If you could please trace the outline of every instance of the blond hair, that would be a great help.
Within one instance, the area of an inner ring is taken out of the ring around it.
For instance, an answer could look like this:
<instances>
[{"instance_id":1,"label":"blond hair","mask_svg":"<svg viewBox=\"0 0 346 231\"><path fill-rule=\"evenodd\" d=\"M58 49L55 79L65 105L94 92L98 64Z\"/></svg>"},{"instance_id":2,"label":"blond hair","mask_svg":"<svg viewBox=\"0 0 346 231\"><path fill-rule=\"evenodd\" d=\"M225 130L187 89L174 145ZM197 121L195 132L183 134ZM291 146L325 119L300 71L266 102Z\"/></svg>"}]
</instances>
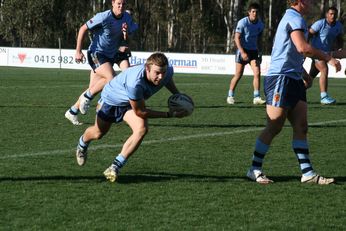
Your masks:
<instances>
[{"instance_id":1,"label":"blond hair","mask_svg":"<svg viewBox=\"0 0 346 231\"><path fill-rule=\"evenodd\" d=\"M146 61L146 65L148 68L152 65L156 65L162 67L167 66L168 64L168 60L166 56L162 53L161 52L157 52L150 55L150 56Z\"/></svg>"}]
</instances>

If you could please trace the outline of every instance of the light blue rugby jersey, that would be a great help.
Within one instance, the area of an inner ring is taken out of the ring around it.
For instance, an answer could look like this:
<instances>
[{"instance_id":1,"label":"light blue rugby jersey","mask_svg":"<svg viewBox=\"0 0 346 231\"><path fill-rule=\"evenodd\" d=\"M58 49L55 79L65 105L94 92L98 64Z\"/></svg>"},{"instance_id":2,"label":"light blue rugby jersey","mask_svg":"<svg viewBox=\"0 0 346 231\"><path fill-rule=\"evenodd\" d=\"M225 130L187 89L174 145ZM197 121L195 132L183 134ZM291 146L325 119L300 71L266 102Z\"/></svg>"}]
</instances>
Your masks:
<instances>
[{"instance_id":1,"label":"light blue rugby jersey","mask_svg":"<svg viewBox=\"0 0 346 231\"><path fill-rule=\"evenodd\" d=\"M258 49L257 44L258 37L262 32L264 28L264 25L260 19L258 19L256 23L252 23L249 19L249 17L245 17L238 21L237 26L235 32L237 32L241 34L241 44L244 49L251 50L256 50Z\"/></svg>"},{"instance_id":2,"label":"light blue rugby jersey","mask_svg":"<svg viewBox=\"0 0 346 231\"><path fill-rule=\"evenodd\" d=\"M343 34L343 25L338 21L337 21L332 25L328 24L326 19L321 19L317 21L311 26L312 30L316 32L313 37L311 41L311 45L316 48L322 50L326 52L330 52L332 48L333 44L335 40L339 35Z\"/></svg>"},{"instance_id":3,"label":"light blue rugby jersey","mask_svg":"<svg viewBox=\"0 0 346 231\"><path fill-rule=\"evenodd\" d=\"M87 27L93 34L92 41L88 49L93 52L97 51L109 58L113 58L118 50L123 40L122 25L123 23L127 23L128 27L128 33L130 34L138 29L138 24L134 23L131 16L126 12L124 12L121 18L116 18L112 10L109 10L96 14L93 18L86 22Z\"/></svg>"},{"instance_id":4,"label":"light blue rugby jersey","mask_svg":"<svg viewBox=\"0 0 346 231\"><path fill-rule=\"evenodd\" d=\"M301 79L303 68L304 56L298 52L290 37L291 32L297 30L301 30L304 34L307 39L308 32L306 23L305 21L299 12L292 8L286 10L286 11L278 26L274 41L274 44L272 50L270 67L267 74L268 76L277 75L285 75L291 78L296 79Z\"/></svg>"},{"instance_id":5,"label":"light blue rugby jersey","mask_svg":"<svg viewBox=\"0 0 346 231\"><path fill-rule=\"evenodd\" d=\"M158 91L164 86L169 83L173 76L174 71L172 66L168 66L166 73L164 78L158 86L154 85L148 81L145 75L145 64L134 66L126 69L105 85L101 94L101 97L104 102L110 105L117 106L126 106L130 104L128 99L135 100L146 100Z\"/></svg>"}]
</instances>

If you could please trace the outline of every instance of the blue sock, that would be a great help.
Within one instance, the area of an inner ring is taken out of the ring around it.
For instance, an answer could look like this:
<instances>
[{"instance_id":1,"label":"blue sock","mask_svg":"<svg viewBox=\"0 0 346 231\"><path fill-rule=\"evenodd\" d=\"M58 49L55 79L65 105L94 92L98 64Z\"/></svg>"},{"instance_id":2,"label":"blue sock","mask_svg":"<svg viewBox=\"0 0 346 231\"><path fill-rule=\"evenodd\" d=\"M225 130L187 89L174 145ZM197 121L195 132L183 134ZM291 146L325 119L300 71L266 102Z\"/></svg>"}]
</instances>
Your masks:
<instances>
[{"instance_id":1,"label":"blue sock","mask_svg":"<svg viewBox=\"0 0 346 231\"><path fill-rule=\"evenodd\" d=\"M252 164L251 168L252 170L257 169L255 170L260 170L262 169L263 161L264 158L266 153L267 153L269 149L269 145L265 144L258 139L257 138L255 146L255 150L253 154Z\"/></svg>"},{"instance_id":2,"label":"blue sock","mask_svg":"<svg viewBox=\"0 0 346 231\"><path fill-rule=\"evenodd\" d=\"M71 114L76 115L79 113L79 109L74 106L71 106L69 110Z\"/></svg>"},{"instance_id":3,"label":"blue sock","mask_svg":"<svg viewBox=\"0 0 346 231\"><path fill-rule=\"evenodd\" d=\"M95 97L91 94L89 88L84 94L85 97L91 100Z\"/></svg>"},{"instance_id":4,"label":"blue sock","mask_svg":"<svg viewBox=\"0 0 346 231\"><path fill-rule=\"evenodd\" d=\"M89 142L84 142L83 139L83 135L82 135L79 140L78 146L84 150L86 150L87 149L89 144L91 143Z\"/></svg>"},{"instance_id":5,"label":"blue sock","mask_svg":"<svg viewBox=\"0 0 346 231\"><path fill-rule=\"evenodd\" d=\"M230 97L234 97L234 91L233 90L229 90L228 95Z\"/></svg>"},{"instance_id":6,"label":"blue sock","mask_svg":"<svg viewBox=\"0 0 346 231\"><path fill-rule=\"evenodd\" d=\"M313 176L315 173L313 169L312 165L309 158L309 150L308 145L306 140L293 140L292 142L292 146L298 160L301 171L303 176Z\"/></svg>"},{"instance_id":7,"label":"blue sock","mask_svg":"<svg viewBox=\"0 0 346 231\"><path fill-rule=\"evenodd\" d=\"M326 92L322 92L320 93L321 99L322 99L328 96L328 93Z\"/></svg>"},{"instance_id":8,"label":"blue sock","mask_svg":"<svg viewBox=\"0 0 346 231\"><path fill-rule=\"evenodd\" d=\"M122 154L118 154L118 155L114 160L112 164L112 166L118 173L120 169L126 164L127 160Z\"/></svg>"},{"instance_id":9,"label":"blue sock","mask_svg":"<svg viewBox=\"0 0 346 231\"><path fill-rule=\"evenodd\" d=\"M260 97L260 93L259 90L254 90L253 95L254 98L259 97Z\"/></svg>"}]
</instances>

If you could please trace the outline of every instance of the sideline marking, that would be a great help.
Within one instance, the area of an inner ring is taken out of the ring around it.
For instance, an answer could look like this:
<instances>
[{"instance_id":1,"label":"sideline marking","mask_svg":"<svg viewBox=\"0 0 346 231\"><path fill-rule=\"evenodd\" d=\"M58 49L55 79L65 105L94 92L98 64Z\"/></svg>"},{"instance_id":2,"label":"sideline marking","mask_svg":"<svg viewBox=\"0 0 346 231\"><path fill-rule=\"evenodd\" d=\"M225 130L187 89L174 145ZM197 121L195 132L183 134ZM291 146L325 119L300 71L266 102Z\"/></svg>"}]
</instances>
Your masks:
<instances>
[{"instance_id":1,"label":"sideline marking","mask_svg":"<svg viewBox=\"0 0 346 231\"><path fill-rule=\"evenodd\" d=\"M265 127L257 127L259 128L254 128L238 130L234 131L224 132L208 133L191 135L176 137L167 138L154 140L143 141L141 145L147 145L159 143L179 141L182 140L200 138L207 137L211 137L236 134L249 132L258 131L262 130ZM70 154L76 150L74 149L65 149L63 150L55 150L47 151L32 153L27 153L14 155L10 155L0 156L0 159L18 158L25 157L40 156L57 154L68 153ZM109 145L106 144L102 145L95 145L89 148L89 150L95 150L109 148L113 148L122 147L123 143L119 144ZM341 120L335 120L322 122L310 123L309 126L323 125L335 123L339 123L346 122L346 118Z\"/></svg>"}]
</instances>

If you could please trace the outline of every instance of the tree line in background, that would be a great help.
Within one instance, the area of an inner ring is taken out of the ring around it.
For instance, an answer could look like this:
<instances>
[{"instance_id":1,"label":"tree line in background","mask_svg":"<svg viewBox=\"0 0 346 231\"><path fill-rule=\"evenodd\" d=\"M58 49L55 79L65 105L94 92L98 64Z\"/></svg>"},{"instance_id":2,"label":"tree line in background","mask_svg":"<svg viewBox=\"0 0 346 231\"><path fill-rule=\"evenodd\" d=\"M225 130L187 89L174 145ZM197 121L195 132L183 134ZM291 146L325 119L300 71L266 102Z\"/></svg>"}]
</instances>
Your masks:
<instances>
[{"instance_id":1,"label":"tree line in background","mask_svg":"<svg viewBox=\"0 0 346 231\"><path fill-rule=\"evenodd\" d=\"M247 7L250 2L258 2L261 6L261 18L265 24L265 28L262 38L262 48L264 54L270 54L274 35L278 24L287 7L286 0L165 0L127 0L127 9L132 9L134 19L140 26L138 31L133 35L130 46L133 51L152 51L202 53L233 53L235 49L233 39L234 29L238 20L247 15ZM97 13L111 8L111 0L85 0L81 1L63 0L0 0L0 46L29 47L58 48L60 39L62 48L71 49L75 48L77 34L80 26ZM316 3L306 19L309 24L324 16L325 9L333 5L339 9L339 20L343 22L345 18L346 4L341 5L341 0L316 0ZM88 47L89 41L85 41L84 48Z\"/></svg>"}]
</instances>

